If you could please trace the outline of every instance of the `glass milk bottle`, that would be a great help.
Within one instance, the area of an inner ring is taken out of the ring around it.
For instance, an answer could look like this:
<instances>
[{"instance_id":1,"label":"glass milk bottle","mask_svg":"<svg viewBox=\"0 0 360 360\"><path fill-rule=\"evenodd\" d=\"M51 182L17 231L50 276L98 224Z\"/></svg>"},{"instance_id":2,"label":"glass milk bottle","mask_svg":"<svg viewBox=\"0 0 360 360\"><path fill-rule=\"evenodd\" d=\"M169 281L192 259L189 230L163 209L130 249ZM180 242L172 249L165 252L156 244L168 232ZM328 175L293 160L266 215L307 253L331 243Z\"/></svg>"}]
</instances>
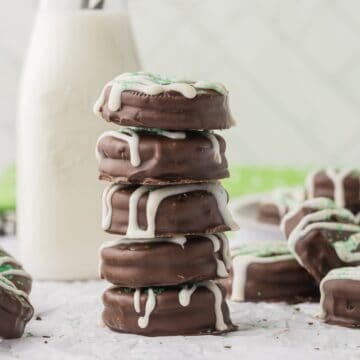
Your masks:
<instances>
[{"instance_id":1,"label":"glass milk bottle","mask_svg":"<svg viewBox=\"0 0 360 360\"><path fill-rule=\"evenodd\" d=\"M128 16L121 0L107 1L48 0L41 2L23 72L19 105L18 133L17 190L18 235L20 242L20 255L26 269L37 279L68 280L90 279L98 277L98 247L108 237L100 228L102 184L97 179L97 165L94 154L96 140L102 132L109 129L109 125L94 117L92 112L93 104L105 82L122 72L139 70L139 66Z\"/></svg>"}]
</instances>

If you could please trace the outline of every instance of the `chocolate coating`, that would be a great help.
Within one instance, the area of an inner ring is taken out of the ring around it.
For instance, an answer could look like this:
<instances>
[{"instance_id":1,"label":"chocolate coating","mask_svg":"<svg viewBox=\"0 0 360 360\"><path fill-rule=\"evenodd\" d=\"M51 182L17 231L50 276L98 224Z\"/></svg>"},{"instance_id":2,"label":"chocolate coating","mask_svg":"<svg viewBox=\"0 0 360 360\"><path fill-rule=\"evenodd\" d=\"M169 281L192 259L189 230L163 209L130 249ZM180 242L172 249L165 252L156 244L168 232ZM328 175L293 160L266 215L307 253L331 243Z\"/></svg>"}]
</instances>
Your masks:
<instances>
[{"instance_id":1,"label":"chocolate coating","mask_svg":"<svg viewBox=\"0 0 360 360\"><path fill-rule=\"evenodd\" d=\"M103 118L107 121L126 126L167 129L174 130L203 130L226 129L232 127L232 120L229 109L227 96L211 90L205 90L192 99L186 98L179 93L171 91L156 95L148 95L140 92L132 91L123 91L121 97L121 108L117 111L110 111L107 105L111 87L107 87L105 94L105 102L100 111Z\"/></svg>"},{"instance_id":2,"label":"chocolate coating","mask_svg":"<svg viewBox=\"0 0 360 360\"><path fill-rule=\"evenodd\" d=\"M244 297L244 301L257 302L286 302L291 304L308 301L313 301L319 299L319 294L318 287L312 277L299 265L295 259L283 260L266 263L254 262L248 265L246 275L246 279ZM232 291L232 285L233 277L219 281L226 287L227 294L230 298Z\"/></svg>"},{"instance_id":3,"label":"chocolate coating","mask_svg":"<svg viewBox=\"0 0 360 360\"><path fill-rule=\"evenodd\" d=\"M259 221L265 223L270 224L279 225L281 221L281 217L278 208L275 204L267 203L263 203L265 204L260 204L258 213L258 217Z\"/></svg>"},{"instance_id":4,"label":"chocolate coating","mask_svg":"<svg viewBox=\"0 0 360 360\"><path fill-rule=\"evenodd\" d=\"M189 282L197 282L217 278L217 260L224 262L222 251L222 247L219 252L214 253L214 246L210 239L202 236L189 236L183 247L181 245L167 242L130 243L117 245L113 247L107 247L102 249L101 254L102 261L101 268L101 273L103 278L112 283L123 287L136 288L177 285Z\"/></svg>"},{"instance_id":5,"label":"chocolate coating","mask_svg":"<svg viewBox=\"0 0 360 360\"><path fill-rule=\"evenodd\" d=\"M0 288L0 337L7 339L14 338L18 338L22 336L24 332L25 327L27 323L32 317L34 312L33 308L27 299L22 296L15 295L15 294L1 287Z\"/></svg>"},{"instance_id":6,"label":"chocolate coating","mask_svg":"<svg viewBox=\"0 0 360 360\"><path fill-rule=\"evenodd\" d=\"M324 296L323 307L325 311L325 322L332 324L353 328L360 328L360 281L347 279L333 279L325 282L323 288Z\"/></svg>"},{"instance_id":7,"label":"chocolate coating","mask_svg":"<svg viewBox=\"0 0 360 360\"><path fill-rule=\"evenodd\" d=\"M342 241L347 240L352 233L344 232L340 234L336 231L324 230L312 230L305 236L298 241L295 247L296 252L301 259L305 268L313 277L319 283L330 270L346 266L360 265L360 263L347 263L341 260L337 254L332 244L337 238L337 241Z\"/></svg>"},{"instance_id":8,"label":"chocolate coating","mask_svg":"<svg viewBox=\"0 0 360 360\"><path fill-rule=\"evenodd\" d=\"M160 237L169 236L199 234L211 234L231 230L225 222L218 208L217 202L213 195L206 191L201 190L168 197L163 200L158 207L155 219L155 235ZM129 199L131 195L137 187L131 186L120 189L113 194L111 202L112 208L111 224L108 232L122 235L126 235L128 226L129 212ZM138 205L138 223L140 228L144 230L147 229L146 206L147 204L148 192L140 198Z\"/></svg>"},{"instance_id":9,"label":"chocolate coating","mask_svg":"<svg viewBox=\"0 0 360 360\"><path fill-rule=\"evenodd\" d=\"M103 314L103 320L106 326L115 331L138 334L148 336L185 335L216 334L221 333L214 328L216 323L215 308L215 300L212 292L205 288L199 288L192 294L189 306L182 306L179 302L179 288L170 287L156 296L156 306L152 313L151 313L148 326L144 328L139 327L138 322L139 317L144 316L144 312L147 295L143 292L141 296L141 313L136 313L134 306L133 293L126 292L120 288L111 288L105 291L103 298L105 308ZM235 326L231 322L227 305L224 299L226 293L222 288L223 298L221 306L224 320L229 328L224 332L235 330Z\"/></svg>"},{"instance_id":10,"label":"chocolate coating","mask_svg":"<svg viewBox=\"0 0 360 360\"><path fill-rule=\"evenodd\" d=\"M345 202L345 207L351 211L356 215L360 210L360 178L359 173L354 172L346 177L343 182ZM333 181L329 178L325 171L319 171L314 177L314 197L325 197L334 200L334 185Z\"/></svg>"},{"instance_id":11,"label":"chocolate coating","mask_svg":"<svg viewBox=\"0 0 360 360\"><path fill-rule=\"evenodd\" d=\"M224 139L218 135L215 135L220 145L221 162L216 162L214 149L210 141L205 135L198 132L188 132L185 139L171 139L153 132L142 131L138 133L140 139L138 148L141 161L140 165L136 167L132 166L130 162L130 154L129 145L126 141L110 137L103 138L99 143L98 149L104 156L100 161L99 167L100 175L100 179L114 182L155 185L166 184L182 184L221 179L225 178L229 176L227 161L225 157L225 151L226 147Z\"/></svg>"}]
</instances>

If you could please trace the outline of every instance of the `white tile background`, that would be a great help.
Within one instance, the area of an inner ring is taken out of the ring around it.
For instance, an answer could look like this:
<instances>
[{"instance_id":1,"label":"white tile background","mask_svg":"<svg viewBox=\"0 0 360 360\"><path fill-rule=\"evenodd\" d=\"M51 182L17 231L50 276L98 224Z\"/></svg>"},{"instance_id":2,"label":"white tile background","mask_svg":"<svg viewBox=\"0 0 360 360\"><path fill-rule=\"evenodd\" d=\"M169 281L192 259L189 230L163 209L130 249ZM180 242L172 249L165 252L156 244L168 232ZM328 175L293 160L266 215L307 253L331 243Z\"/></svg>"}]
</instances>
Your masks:
<instances>
[{"instance_id":1,"label":"white tile background","mask_svg":"<svg viewBox=\"0 0 360 360\"><path fill-rule=\"evenodd\" d=\"M230 89L233 112L238 121L238 127L226 135L229 142L229 156L233 162L286 165L309 165L329 163L342 165L351 164L359 166L360 150L360 1L354 0L129 0L129 8L144 69L164 73L197 78L214 79L224 82ZM20 70L38 0L0 0L0 106L1 110L0 127L0 168L14 159L14 132L17 86Z\"/></svg>"}]
</instances>

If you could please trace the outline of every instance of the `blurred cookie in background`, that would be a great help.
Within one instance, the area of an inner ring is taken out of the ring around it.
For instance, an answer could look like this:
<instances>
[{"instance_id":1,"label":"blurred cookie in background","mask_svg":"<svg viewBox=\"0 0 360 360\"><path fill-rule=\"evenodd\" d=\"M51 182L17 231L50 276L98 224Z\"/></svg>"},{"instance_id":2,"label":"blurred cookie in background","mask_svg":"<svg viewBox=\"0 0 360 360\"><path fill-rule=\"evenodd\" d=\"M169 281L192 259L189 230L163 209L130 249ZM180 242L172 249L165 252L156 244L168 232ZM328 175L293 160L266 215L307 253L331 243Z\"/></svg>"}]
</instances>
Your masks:
<instances>
[{"instance_id":1,"label":"blurred cookie in background","mask_svg":"<svg viewBox=\"0 0 360 360\"><path fill-rule=\"evenodd\" d=\"M298 188L279 188L265 195L262 200L258 209L258 220L264 223L279 225L284 215L292 208L303 201L305 197L305 193L302 188L296 187Z\"/></svg>"},{"instance_id":2,"label":"blurred cookie in background","mask_svg":"<svg viewBox=\"0 0 360 360\"><path fill-rule=\"evenodd\" d=\"M356 215L360 212L360 169L353 168L341 169L330 168L313 171L307 176L306 183L306 195L309 199L321 197L332 199L338 207L346 208Z\"/></svg>"}]
</instances>

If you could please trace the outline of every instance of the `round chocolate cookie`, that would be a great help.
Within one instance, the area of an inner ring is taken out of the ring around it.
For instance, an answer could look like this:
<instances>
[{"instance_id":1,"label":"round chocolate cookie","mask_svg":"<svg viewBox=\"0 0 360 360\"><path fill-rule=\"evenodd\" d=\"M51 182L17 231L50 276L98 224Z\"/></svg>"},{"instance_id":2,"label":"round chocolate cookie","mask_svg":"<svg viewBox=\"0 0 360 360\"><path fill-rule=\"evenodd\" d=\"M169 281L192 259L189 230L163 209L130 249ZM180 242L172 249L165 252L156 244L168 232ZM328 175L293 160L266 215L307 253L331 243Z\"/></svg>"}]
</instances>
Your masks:
<instances>
[{"instance_id":1,"label":"round chocolate cookie","mask_svg":"<svg viewBox=\"0 0 360 360\"><path fill-rule=\"evenodd\" d=\"M324 170L315 171L309 174L306 181L307 198L323 197L333 199L338 207L344 207L356 214L360 211L360 169L350 169L338 170L331 168Z\"/></svg>"},{"instance_id":2,"label":"round chocolate cookie","mask_svg":"<svg viewBox=\"0 0 360 360\"><path fill-rule=\"evenodd\" d=\"M148 186L129 186L118 184L111 184L103 193L103 214L102 225L104 230L131 238L139 238L168 237L180 235L203 234L209 234L237 229L237 225L234 221L227 207L228 196L223 187L217 183L204 183L200 184L176 185L156 187Z\"/></svg>"},{"instance_id":3,"label":"round chocolate cookie","mask_svg":"<svg viewBox=\"0 0 360 360\"><path fill-rule=\"evenodd\" d=\"M347 267L331 270L321 282L320 286L321 296L320 304L322 313L321 316L326 323L352 328L360 328L360 267Z\"/></svg>"},{"instance_id":4,"label":"round chocolate cookie","mask_svg":"<svg viewBox=\"0 0 360 360\"><path fill-rule=\"evenodd\" d=\"M211 281L205 281L192 285L188 284L181 287L134 289L114 287L105 291L103 298L104 305L103 320L106 326L115 331L151 336L182 335L217 334L235 330L235 326L231 322L227 305L225 301L225 291L218 285Z\"/></svg>"},{"instance_id":5,"label":"round chocolate cookie","mask_svg":"<svg viewBox=\"0 0 360 360\"><path fill-rule=\"evenodd\" d=\"M158 128L174 130L209 130L230 128L233 124L228 105L228 92L222 84L205 81L187 81L162 77L158 75L144 72L126 73L119 76L106 85L94 107L94 112L107 121L116 123L120 125L148 128Z\"/></svg>"},{"instance_id":6,"label":"round chocolate cookie","mask_svg":"<svg viewBox=\"0 0 360 360\"><path fill-rule=\"evenodd\" d=\"M228 295L232 301L249 301L258 302L262 301L273 302L284 301L290 303L296 303L318 299L318 287L313 279L297 262L288 249L286 242L265 242L248 244L232 250L232 275L231 279L220 280L222 284L226 287Z\"/></svg>"},{"instance_id":7,"label":"round chocolate cookie","mask_svg":"<svg viewBox=\"0 0 360 360\"><path fill-rule=\"evenodd\" d=\"M32 282L30 276L23 270L21 265L15 259L2 249L0 249L0 334L0 338L17 338L22 336L26 325L33 315L33 309L28 299L28 293L30 292Z\"/></svg>"},{"instance_id":8,"label":"round chocolate cookie","mask_svg":"<svg viewBox=\"0 0 360 360\"><path fill-rule=\"evenodd\" d=\"M332 202L328 202L329 208L325 206L328 199L320 198L305 201L302 205L288 213L283 220L282 227L288 240L288 244L290 249L298 261L315 279L318 283L332 269L356 264L360 264L360 257L355 254L359 251L357 243L359 238L351 236L360 232L360 226L356 224L354 215L348 210L334 207Z\"/></svg>"},{"instance_id":9,"label":"round chocolate cookie","mask_svg":"<svg viewBox=\"0 0 360 360\"><path fill-rule=\"evenodd\" d=\"M270 224L279 225L284 215L293 207L304 200L304 193L303 189L295 188L279 188L264 196L260 204L258 212L258 217L259 221Z\"/></svg>"},{"instance_id":10,"label":"round chocolate cookie","mask_svg":"<svg viewBox=\"0 0 360 360\"><path fill-rule=\"evenodd\" d=\"M226 178L229 174L225 152L226 145L222 137L205 131L197 132L173 132L161 130L156 131L129 129L122 129L118 131L108 131L101 135L96 146L96 154L99 161L100 179L120 183L129 183L153 185L195 183Z\"/></svg>"},{"instance_id":11,"label":"round chocolate cookie","mask_svg":"<svg viewBox=\"0 0 360 360\"><path fill-rule=\"evenodd\" d=\"M103 278L116 285L123 287L136 288L179 285L188 282L195 282L212 279L228 277L231 264L228 241L225 235L220 234L212 235L182 236L169 238L141 239L119 239L103 245L101 249L101 274Z\"/></svg>"}]
</instances>

